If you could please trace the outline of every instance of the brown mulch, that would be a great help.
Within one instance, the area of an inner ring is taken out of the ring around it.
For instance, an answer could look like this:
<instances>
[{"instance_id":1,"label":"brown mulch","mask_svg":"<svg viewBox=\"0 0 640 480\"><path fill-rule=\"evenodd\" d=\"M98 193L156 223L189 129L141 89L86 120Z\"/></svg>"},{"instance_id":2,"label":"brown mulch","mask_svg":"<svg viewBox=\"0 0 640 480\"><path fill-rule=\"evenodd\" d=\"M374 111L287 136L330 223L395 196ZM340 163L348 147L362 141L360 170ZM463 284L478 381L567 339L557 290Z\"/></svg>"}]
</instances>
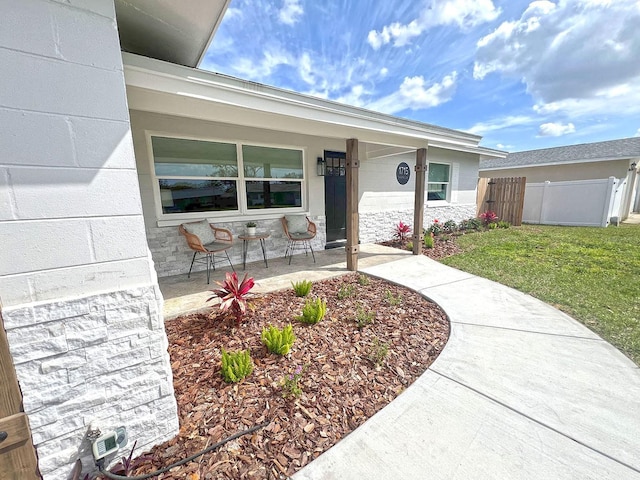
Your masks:
<instances>
[{"instance_id":1,"label":"brown mulch","mask_svg":"<svg viewBox=\"0 0 640 480\"><path fill-rule=\"evenodd\" d=\"M446 235L444 236L436 236L434 239L434 248L422 248L422 254L432 259L437 260L463 252L456 242L456 237ZM407 250L407 245L408 241L402 241L395 239L390 241L380 242L381 245Z\"/></svg>"},{"instance_id":2,"label":"brown mulch","mask_svg":"<svg viewBox=\"0 0 640 480\"><path fill-rule=\"evenodd\" d=\"M368 276L368 285L361 285L356 273L314 283L310 296L327 299L327 316L318 325L305 325L293 319L301 313L305 298L296 298L292 289L264 295L251 300L251 308L240 328L235 328L233 320L220 314L217 307L207 314L188 315L166 323L181 430L177 437L153 449L134 474L152 471L189 456L237 432L264 422L270 422L265 428L227 443L219 449L158 477L162 479L280 479L290 476L335 444L389 403L421 375L440 353L448 339L449 325L443 310L416 293ZM251 375L239 384L226 384L220 375L221 347L233 351L249 348L255 367ZM269 353L260 340L261 329L269 323L281 327L291 322L297 339L290 354L284 357ZM283 398L281 380L299 366L303 366L302 395L298 398ZM382 367L376 367L370 357L374 338L389 345L389 353ZM354 322L359 308L361 312L375 312L375 322L359 330ZM337 295L341 288L353 288L353 295L340 300Z\"/></svg>"}]
</instances>

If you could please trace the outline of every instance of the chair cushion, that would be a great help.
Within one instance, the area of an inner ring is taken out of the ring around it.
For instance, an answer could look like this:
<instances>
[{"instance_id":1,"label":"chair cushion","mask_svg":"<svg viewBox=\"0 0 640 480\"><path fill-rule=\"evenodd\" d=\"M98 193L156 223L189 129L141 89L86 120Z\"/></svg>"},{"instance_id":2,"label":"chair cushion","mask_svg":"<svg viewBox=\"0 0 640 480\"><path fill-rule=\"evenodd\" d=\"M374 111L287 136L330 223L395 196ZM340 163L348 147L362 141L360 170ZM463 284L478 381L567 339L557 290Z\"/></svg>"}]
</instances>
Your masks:
<instances>
[{"instance_id":1,"label":"chair cushion","mask_svg":"<svg viewBox=\"0 0 640 480\"><path fill-rule=\"evenodd\" d=\"M216 238L214 232L210 227L208 220L203 220L198 222L183 224L186 231L195 235L198 236L203 245L215 242Z\"/></svg>"},{"instance_id":2,"label":"chair cushion","mask_svg":"<svg viewBox=\"0 0 640 480\"><path fill-rule=\"evenodd\" d=\"M309 240L313 238L314 238L312 234L306 232L304 233L290 233L290 236L292 240Z\"/></svg>"},{"instance_id":3,"label":"chair cushion","mask_svg":"<svg viewBox=\"0 0 640 480\"><path fill-rule=\"evenodd\" d=\"M306 234L308 227L308 223L305 215L286 215L287 227L290 234Z\"/></svg>"}]
</instances>

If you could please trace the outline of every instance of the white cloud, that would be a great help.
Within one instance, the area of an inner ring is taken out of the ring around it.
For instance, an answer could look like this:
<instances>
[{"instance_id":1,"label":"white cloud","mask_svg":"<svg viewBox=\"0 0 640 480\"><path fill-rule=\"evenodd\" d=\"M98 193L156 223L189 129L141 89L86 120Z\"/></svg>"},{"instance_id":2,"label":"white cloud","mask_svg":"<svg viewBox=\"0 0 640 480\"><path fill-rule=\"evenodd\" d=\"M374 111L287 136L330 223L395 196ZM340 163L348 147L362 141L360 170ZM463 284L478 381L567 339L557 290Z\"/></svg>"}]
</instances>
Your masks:
<instances>
[{"instance_id":1,"label":"white cloud","mask_svg":"<svg viewBox=\"0 0 640 480\"><path fill-rule=\"evenodd\" d=\"M398 47L406 45L415 37L419 36L428 29L442 25L454 25L462 29L467 29L495 19L499 16L500 12L493 4L492 0L428 0L419 17L405 24L395 22L385 26L380 31L372 30L368 33L367 40L373 49L377 50L383 45L393 42L394 47Z\"/></svg>"},{"instance_id":2,"label":"white cloud","mask_svg":"<svg viewBox=\"0 0 640 480\"><path fill-rule=\"evenodd\" d=\"M556 137L565 135L571 133L575 133L575 127L573 123L564 124L560 123L546 123L541 125L540 126L538 132L539 136L552 136Z\"/></svg>"},{"instance_id":3,"label":"white cloud","mask_svg":"<svg viewBox=\"0 0 640 480\"><path fill-rule=\"evenodd\" d=\"M498 118L485 122L477 123L467 130L470 133L478 135L485 135L486 133L514 127L519 127L528 126L536 122L536 118L529 116L519 115L517 116L507 116Z\"/></svg>"},{"instance_id":4,"label":"white cloud","mask_svg":"<svg viewBox=\"0 0 640 480\"><path fill-rule=\"evenodd\" d=\"M231 66L236 75L253 80L264 81L268 77L279 67L285 65L292 65L296 62L289 53L280 49L273 48L264 52L262 59L239 58L235 60Z\"/></svg>"},{"instance_id":5,"label":"white cloud","mask_svg":"<svg viewBox=\"0 0 640 480\"><path fill-rule=\"evenodd\" d=\"M387 76L389 72L388 68L384 67L380 69L380 72L379 72L382 77Z\"/></svg>"},{"instance_id":6,"label":"white cloud","mask_svg":"<svg viewBox=\"0 0 640 480\"><path fill-rule=\"evenodd\" d=\"M431 108L446 102L450 101L455 93L457 85L457 71L443 77L442 81L428 84L422 76L405 77L397 91L372 102L367 103L366 107L375 111L392 114L408 109L415 110Z\"/></svg>"},{"instance_id":7,"label":"white cloud","mask_svg":"<svg viewBox=\"0 0 640 480\"><path fill-rule=\"evenodd\" d=\"M226 20L234 18L238 18L242 16L242 10L238 8L230 7L228 7L224 15L224 19Z\"/></svg>"},{"instance_id":8,"label":"white cloud","mask_svg":"<svg viewBox=\"0 0 640 480\"><path fill-rule=\"evenodd\" d=\"M278 16L280 22L288 25L292 25L299 21L300 17L303 15L304 11L298 0L284 0L283 8L279 11Z\"/></svg>"},{"instance_id":9,"label":"white cloud","mask_svg":"<svg viewBox=\"0 0 640 480\"><path fill-rule=\"evenodd\" d=\"M559 113L570 115L585 115L594 113L613 112L623 106L623 112L640 109L632 105L640 105L640 38L640 3L636 0L581 0L552 2L545 0L531 2L519 20L502 23L495 31L479 40L474 68L474 77L479 80L494 72L521 79L536 101L535 111L540 114Z\"/></svg>"},{"instance_id":10,"label":"white cloud","mask_svg":"<svg viewBox=\"0 0 640 480\"><path fill-rule=\"evenodd\" d=\"M636 137L640 137L640 129L639 127L634 136Z\"/></svg>"}]
</instances>

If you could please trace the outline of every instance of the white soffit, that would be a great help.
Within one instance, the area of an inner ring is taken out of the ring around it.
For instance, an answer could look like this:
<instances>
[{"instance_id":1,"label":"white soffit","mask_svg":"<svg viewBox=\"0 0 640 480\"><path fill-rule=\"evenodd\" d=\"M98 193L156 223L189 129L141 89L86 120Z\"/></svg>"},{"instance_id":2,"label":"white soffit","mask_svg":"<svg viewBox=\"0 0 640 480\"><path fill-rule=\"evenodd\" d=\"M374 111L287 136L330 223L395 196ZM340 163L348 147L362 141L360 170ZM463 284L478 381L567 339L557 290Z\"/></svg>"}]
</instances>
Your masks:
<instances>
[{"instance_id":1,"label":"white soffit","mask_svg":"<svg viewBox=\"0 0 640 480\"><path fill-rule=\"evenodd\" d=\"M198 67L231 0L115 0L115 7L121 46L121 50L190 67Z\"/></svg>"}]
</instances>

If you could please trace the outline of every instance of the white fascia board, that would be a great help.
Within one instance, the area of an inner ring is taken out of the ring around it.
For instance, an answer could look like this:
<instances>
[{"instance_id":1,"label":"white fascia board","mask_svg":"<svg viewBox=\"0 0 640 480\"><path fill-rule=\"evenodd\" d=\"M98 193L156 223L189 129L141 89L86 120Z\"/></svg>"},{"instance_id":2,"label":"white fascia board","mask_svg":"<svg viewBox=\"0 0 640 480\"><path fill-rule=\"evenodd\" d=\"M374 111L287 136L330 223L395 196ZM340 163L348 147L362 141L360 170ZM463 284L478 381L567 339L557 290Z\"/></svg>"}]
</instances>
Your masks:
<instances>
[{"instance_id":1,"label":"white fascia board","mask_svg":"<svg viewBox=\"0 0 640 480\"><path fill-rule=\"evenodd\" d=\"M123 52L125 68L125 79L128 89L135 88L128 97L132 109L148 109L139 98L142 90L159 94L167 94L179 98L181 102L190 104L191 110L174 114L207 120L218 121L290 131L315 136L327 136L337 138L356 138L363 141L408 147L421 148L433 142L455 149L459 147L476 148L481 137L465 133L420 123L275 88L176 65ZM235 107L234 122L227 119L218 112L214 115L206 115L207 103L226 108L226 114ZM270 115L272 121L277 117L275 123L254 122L254 117L259 113ZM294 131L283 128L287 118L295 119ZM379 140L380 134L387 139L383 142ZM187 100L198 100L196 104Z\"/></svg>"},{"instance_id":2,"label":"white fascia board","mask_svg":"<svg viewBox=\"0 0 640 480\"><path fill-rule=\"evenodd\" d=\"M603 162L622 160L629 160L629 156L624 156L620 157L613 157L589 159L574 160L559 162L550 162L521 165L514 165L495 167L480 168L479 171L505 170L526 168L543 167L567 165L590 163Z\"/></svg>"},{"instance_id":3,"label":"white fascia board","mask_svg":"<svg viewBox=\"0 0 640 480\"><path fill-rule=\"evenodd\" d=\"M430 142L428 147L435 147L439 148L459 151L468 153L472 153L477 154L485 158L506 158L508 152L498 150L490 149L483 147L453 147L449 144L442 144L439 142Z\"/></svg>"}]
</instances>

